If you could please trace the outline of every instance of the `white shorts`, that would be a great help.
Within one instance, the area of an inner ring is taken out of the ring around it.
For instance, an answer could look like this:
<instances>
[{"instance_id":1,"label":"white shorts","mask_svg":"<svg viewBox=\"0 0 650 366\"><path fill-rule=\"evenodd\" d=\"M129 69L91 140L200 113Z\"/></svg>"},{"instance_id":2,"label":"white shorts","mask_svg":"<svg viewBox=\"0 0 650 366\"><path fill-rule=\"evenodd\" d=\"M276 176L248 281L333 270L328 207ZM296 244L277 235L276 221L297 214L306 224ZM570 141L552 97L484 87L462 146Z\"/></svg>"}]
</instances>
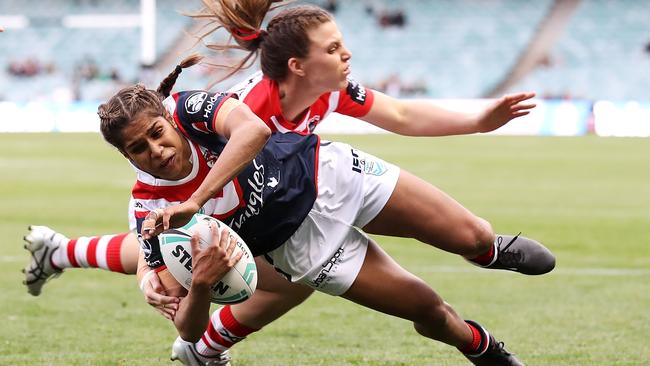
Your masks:
<instances>
[{"instance_id":1,"label":"white shorts","mask_svg":"<svg viewBox=\"0 0 650 366\"><path fill-rule=\"evenodd\" d=\"M319 291L334 295L340 295L346 292L355 280L365 259L369 238L357 228L363 228L382 210L396 186L400 171L398 167L371 155L354 149L346 144L322 141L319 153L318 188L317 198L310 212L296 232L283 245L268 253L267 257L276 268L293 282L305 284Z\"/></svg>"}]
</instances>

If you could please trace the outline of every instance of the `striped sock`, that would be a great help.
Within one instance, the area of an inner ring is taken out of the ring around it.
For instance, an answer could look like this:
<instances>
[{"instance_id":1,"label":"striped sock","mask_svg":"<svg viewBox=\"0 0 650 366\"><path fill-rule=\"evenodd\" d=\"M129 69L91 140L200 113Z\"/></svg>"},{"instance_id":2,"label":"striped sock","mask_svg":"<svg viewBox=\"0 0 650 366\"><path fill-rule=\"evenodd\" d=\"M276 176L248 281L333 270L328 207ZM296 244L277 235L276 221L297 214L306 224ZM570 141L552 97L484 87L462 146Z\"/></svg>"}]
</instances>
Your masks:
<instances>
[{"instance_id":1,"label":"striped sock","mask_svg":"<svg viewBox=\"0 0 650 366\"><path fill-rule=\"evenodd\" d=\"M58 269L73 268L99 268L114 272L126 273L122 266L120 254L123 242L128 233L98 236L94 237L81 237L73 239L65 239L60 241L58 249L52 254L52 265Z\"/></svg>"},{"instance_id":2,"label":"striped sock","mask_svg":"<svg viewBox=\"0 0 650 366\"><path fill-rule=\"evenodd\" d=\"M200 340L195 345L197 352L202 355L208 357L214 356L227 350L235 344L243 340L248 335L259 330L248 327L240 323L233 317L230 307L227 305L215 311L212 315L206 331Z\"/></svg>"}]
</instances>

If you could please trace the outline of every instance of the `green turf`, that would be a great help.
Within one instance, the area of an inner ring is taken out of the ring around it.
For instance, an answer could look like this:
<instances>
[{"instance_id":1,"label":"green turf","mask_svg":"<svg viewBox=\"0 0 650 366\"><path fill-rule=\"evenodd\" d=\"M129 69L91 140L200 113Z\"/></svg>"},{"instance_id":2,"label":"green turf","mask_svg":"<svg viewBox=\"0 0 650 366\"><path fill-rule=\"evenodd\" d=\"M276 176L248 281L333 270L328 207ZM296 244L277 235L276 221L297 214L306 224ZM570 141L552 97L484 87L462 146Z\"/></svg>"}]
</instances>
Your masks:
<instances>
[{"instance_id":1,"label":"green turf","mask_svg":"<svg viewBox=\"0 0 650 366\"><path fill-rule=\"evenodd\" d=\"M463 315L480 321L530 365L647 365L650 359L650 205L650 139L631 139L510 137L404 138L392 136L336 136L331 139L345 141L402 166L442 188L474 212L490 221L497 232L520 232L543 241L559 256L556 272L538 279L511 273L478 270L454 256L412 241L378 237L379 242L405 267L423 278ZM47 285L39 299L29 296L21 284L20 268L28 261L21 240L28 224L47 224L70 236L123 232L126 228L126 205L134 173L125 161L94 134L0 134L0 265L0 365L142 365L167 364L175 329L145 304L133 278L94 270L70 270ZM407 322L372 312L337 298L316 294L300 307L233 349L235 365L461 365L465 362L452 348L418 337Z\"/></svg>"}]
</instances>

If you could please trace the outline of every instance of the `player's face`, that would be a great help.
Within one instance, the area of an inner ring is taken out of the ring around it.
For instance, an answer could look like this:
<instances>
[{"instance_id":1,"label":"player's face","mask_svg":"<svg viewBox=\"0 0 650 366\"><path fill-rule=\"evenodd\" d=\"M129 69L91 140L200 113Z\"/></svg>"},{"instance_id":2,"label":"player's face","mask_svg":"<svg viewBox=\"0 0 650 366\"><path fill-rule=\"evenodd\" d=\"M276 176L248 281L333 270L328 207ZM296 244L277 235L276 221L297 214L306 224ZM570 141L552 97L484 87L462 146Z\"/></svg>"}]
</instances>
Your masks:
<instances>
[{"instance_id":1,"label":"player's face","mask_svg":"<svg viewBox=\"0 0 650 366\"><path fill-rule=\"evenodd\" d=\"M347 77L350 72L350 61L352 54L344 45L342 35L337 26L334 22L326 22L308 31L308 36L311 42L308 55L303 61L303 65L305 73L311 84L328 91L338 90L347 86Z\"/></svg>"},{"instance_id":2,"label":"player's face","mask_svg":"<svg viewBox=\"0 0 650 366\"><path fill-rule=\"evenodd\" d=\"M169 180L178 180L183 178L191 172L190 149L187 142L163 116L153 117L141 114L122 130L123 142L123 154L140 169L158 178Z\"/></svg>"}]
</instances>

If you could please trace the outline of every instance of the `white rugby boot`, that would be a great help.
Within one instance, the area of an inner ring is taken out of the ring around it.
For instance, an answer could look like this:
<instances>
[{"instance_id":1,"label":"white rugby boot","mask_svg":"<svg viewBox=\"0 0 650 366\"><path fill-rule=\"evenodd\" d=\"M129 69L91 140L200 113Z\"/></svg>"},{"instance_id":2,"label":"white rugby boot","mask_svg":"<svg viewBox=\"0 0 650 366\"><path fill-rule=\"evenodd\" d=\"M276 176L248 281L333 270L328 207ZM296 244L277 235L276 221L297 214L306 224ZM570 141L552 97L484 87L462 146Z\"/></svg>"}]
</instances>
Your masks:
<instances>
[{"instance_id":1,"label":"white rugby boot","mask_svg":"<svg viewBox=\"0 0 650 366\"><path fill-rule=\"evenodd\" d=\"M63 272L54 267L51 260L54 252L60 248L60 242L70 240L62 234L58 233L46 226L29 226L30 232L23 238L26 242L24 248L30 252L31 256L30 262L23 270L25 277L23 284L27 286L27 290L31 295L36 296L40 295L43 285L50 279L58 276Z\"/></svg>"},{"instance_id":2,"label":"white rugby boot","mask_svg":"<svg viewBox=\"0 0 650 366\"><path fill-rule=\"evenodd\" d=\"M194 343L184 341L181 337L177 337L172 346L171 360L176 361L177 360L187 366L232 366L230 357L227 350L213 357L207 357L198 353L195 347Z\"/></svg>"}]
</instances>

